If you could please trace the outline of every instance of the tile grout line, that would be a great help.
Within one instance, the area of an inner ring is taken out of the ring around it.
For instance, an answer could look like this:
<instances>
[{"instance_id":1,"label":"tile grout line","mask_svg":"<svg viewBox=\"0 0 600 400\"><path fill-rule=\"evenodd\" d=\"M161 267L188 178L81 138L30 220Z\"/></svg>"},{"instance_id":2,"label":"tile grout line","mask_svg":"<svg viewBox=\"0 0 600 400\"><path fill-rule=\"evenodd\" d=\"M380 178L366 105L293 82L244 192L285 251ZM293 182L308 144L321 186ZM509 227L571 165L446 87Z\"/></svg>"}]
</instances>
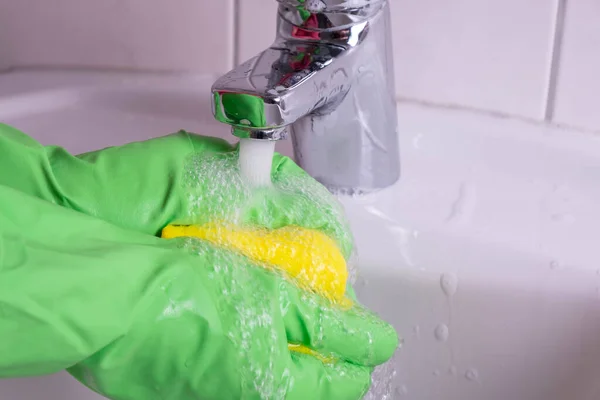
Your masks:
<instances>
[{"instance_id":1,"label":"tile grout line","mask_svg":"<svg viewBox=\"0 0 600 400\"><path fill-rule=\"evenodd\" d=\"M544 110L544 121L551 122L554 117L557 90L558 76L560 67L562 48L564 33L564 26L566 10L566 4L567 0L556 0L556 13L554 21L554 25L552 35L552 40L551 55L546 92Z\"/></svg>"},{"instance_id":2,"label":"tile grout line","mask_svg":"<svg viewBox=\"0 0 600 400\"><path fill-rule=\"evenodd\" d=\"M239 64L240 37L240 24L241 20L240 16L241 0L233 0L233 47L233 65L232 69L238 66Z\"/></svg>"},{"instance_id":3,"label":"tile grout line","mask_svg":"<svg viewBox=\"0 0 600 400\"><path fill-rule=\"evenodd\" d=\"M582 133L587 133L596 135L600 135L600 130L586 127L539 119L532 117L528 117L523 115L511 114L499 111L484 109L456 104L435 102L409 97L396 96L395 100L397 104L404 104L433 109L450 111L470 113L488 117L504 119L521 122L538 126L546 126L559 129L566 129Z\"/></svg>"}]
</instances>

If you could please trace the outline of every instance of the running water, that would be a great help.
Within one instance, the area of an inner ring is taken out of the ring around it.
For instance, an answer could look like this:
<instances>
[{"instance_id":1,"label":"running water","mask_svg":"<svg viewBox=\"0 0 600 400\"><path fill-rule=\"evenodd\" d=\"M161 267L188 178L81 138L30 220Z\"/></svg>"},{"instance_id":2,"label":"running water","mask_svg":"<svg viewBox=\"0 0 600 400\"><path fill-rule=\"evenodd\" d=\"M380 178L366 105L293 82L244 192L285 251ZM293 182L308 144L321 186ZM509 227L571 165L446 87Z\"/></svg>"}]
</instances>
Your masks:
<instances>
[{"instance_id":1,"label":"running water","mask_svg":"<svg viewBox=\"0 0 600 400\"><path fill-rule=\"evenodd\" d=\"M272 163L275 147L275 141L265 140L241 139L239 150L239 163L240 173L245 182L252 186L267 186L271 184L271 171Z\"/></svg>"},{"instance_id":2,"label":"running water","mask_svg":"<svg viewBox=\"0 0 600 400\"><path fill-rule=\"evenodd\" d=\"M397 382L397 371L396 367L401 353L397 351L390 361L385 364L376 367L372 375L371 386L368 392L362 400L398 400L401 390Z\"/></svg>"},{"instance_id":3,"label":"running water","mask_svg":"<svg viewBox=\"0 0 600 400\"><path fill-rule=\"evenodd\" d=\"M203 224L214 220L239 225L250 225L274 228L298 221L314 225L306 227L321 229L338 243L344 254L348 255L353 242L342 206L326 189L307 175L285 165L290 161L274 153L274 141L242 140L238 151L195 155L187 161L186 172L189 217L190 223ZM223 326L239 353L239 373L243 382L245 395L258 394L264 400L283 400L295 384L289 368L278 368L284 350L279 347L282 332L273 319L273 300L283 316L293 307L282 284L278 299L271 300L268 293L273 290L255 279L251 269L240 264L238 258L225 252L216 252L206 243L196 240L188 240L184 246L201 256L211 255L209 276L213 276L223 294L218 312L238 314L236 326ZM341 325L340 312L356 313L363 319L373 319L374 315L358 305L349 311L343 311L309 292L301 298L302 303L321 309L312 325L317 331L310 332L316 344L323 340L323 327ZM371 400L388 400L393 398L394 368L392 362L375 369L371 389L365 398ZM338 375L352 377L357 373L355 367L345 363L326 364L325 380ZM344 326L337 327L365 343L373 343L370 332L358 331ZM351 279L356 276L356 261L353 257L348 263ZM248 298L245 287L253 287L253 295ZM268 365L264 363L265 354L272 360ZM355 376L354 381L360 381L360 375ZM366 358L371 357L372 345ZM286 170L295 173L280 173Z\"/></svg>"}]
</instances>

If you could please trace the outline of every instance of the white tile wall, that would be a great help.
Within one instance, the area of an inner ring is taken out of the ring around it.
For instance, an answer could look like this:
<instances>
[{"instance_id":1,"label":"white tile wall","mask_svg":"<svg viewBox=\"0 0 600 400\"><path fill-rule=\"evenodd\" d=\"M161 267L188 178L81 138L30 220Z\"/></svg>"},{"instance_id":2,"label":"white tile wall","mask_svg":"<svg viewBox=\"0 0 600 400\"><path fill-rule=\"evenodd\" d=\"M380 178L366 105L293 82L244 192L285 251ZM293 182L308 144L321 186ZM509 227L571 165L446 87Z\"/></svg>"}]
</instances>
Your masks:
<instances>
[{"instance_id":1,"label":"white tile wall","mask_svg":"<svg viewBox=\"0 0 600 400\"><path fill-rule=\"evenodd\" d=\"M233 0L18 0L0 0L0 57L9 59L11 65L58 65L110 67L161 70L193 70L207 72L227 70L233 64Z\"/></svg>"},{"instance_id":2,"label":"white tile wall","mask_svg":"<svg viewBox=\"0 0 600 400\"><path fill-rule=\"evenodd\" d=\"M564 34L561 49L561 59L558 67L557 94L554 115L556 121L568 124L600 129L600 0L573 0L566 3Z\"/></svg>"},{"instance_id":3,"label":"white tile wall","mask_svg":"<svg viewBox=\"0 0 600 400\"><path fill-rule=\"evenodd\" d=\"M548 95L553 93L550 75L556 16L559 4L566 4L565 27L557 70L556 98L549 97L555 121L583 127L600 129L600 113L596 113L595 94L600 91L600 81L594 72L600 71L600 3L595 0L453 0L391 0L393 15L393 36L396 59L396 89L399 97L501 112L540 120L544 118ZM209 73L222 73L231 67L235 60L244 61L269 45L275 36L276 0L0 0L0 69L7 65L56 65L114 67L159 70L188 70Z\"/></svg>"},{"instance_id":4,"label":"white tile wall","mask_svg":"<svg viewBox=\"0 0 600 400\"><path fill-rule=\"evenodd\" d=\"M556 4L556 0L505 0L501 1L479 0L457 0L450 2L439 0L395 0L391 2L393 16L393 36L396 59L396 83L398 96L440 103L446 103L484 109L537 118L543 118L545 108L552 35ZM270 44L274 36L276 4L275 0L243 0L240 7L239 22L239 60L245 60Z\"/></svg>"},{"instance_id":5,"label":"white tile wall","mask_svg":"<svg viewBox=\"0 0 600 400\"><path fill-rule=\"evenodd\" d=\"M554 18L554 0L456 0L452 1L436 0L396 0L392 2L397 91L400 96L441 103L447 103L539 118L543 116L547 79L547 71L552 41L550 35Z\"/></svg>"},{"instance_id":6,"label":"white tile wall","mask_svg":"<svg viewBox=\"0 0 600 400\"><path fill-rule=\"evenodd\" d=\"M273 0L241 0L240 3L238 19L239 23L238 28L239 45L237 46L238 56L238 60L242 62L254 56L271 45L275 37L276 29L277 1Z\"/></svg>"}]
</instances>

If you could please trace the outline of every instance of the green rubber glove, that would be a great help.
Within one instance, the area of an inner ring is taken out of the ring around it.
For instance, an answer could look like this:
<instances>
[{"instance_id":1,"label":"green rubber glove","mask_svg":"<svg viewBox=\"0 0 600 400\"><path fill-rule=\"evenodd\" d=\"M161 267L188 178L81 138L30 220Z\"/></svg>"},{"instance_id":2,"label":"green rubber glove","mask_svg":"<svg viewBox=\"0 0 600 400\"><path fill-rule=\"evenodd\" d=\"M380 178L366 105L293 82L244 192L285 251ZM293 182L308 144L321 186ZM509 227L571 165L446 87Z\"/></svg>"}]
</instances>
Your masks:
<instances>
[{"instance_id":1,"label":"green rubber glove","mask_svg":"<svg viewBox=\"0 0 600 400\"><path fill-rule=\"evenodd\" d=\"M236 222L259 225L274 229L290 225L296 225L323 231L337 240L344 254L349 255L352 249L352 238L341 207L324 188L309 176L289 158L276 154L273 161L272 178L276 188L268 189L252 189L244 185L237 170L237 147L221 139L195 135L182 131L172 135L84 154L74 157L61 148L53 146L44 147L21 132L6 125L0 124L0 171L11 171L0 175L0 185L11 187L22 192L83 213L101 218L123 228L154 235L169 223L190 223L201 224L211 220L239 218Z\"/></svg>"},{"instance_id":2,"label":"green rubber glove","mask_svg":"<svg viewBox=\"0 0 600 400\"><path fill-rule=\"evenodd\" d=\"M196 176L206 165L199 153L227 162L235 151L224 142L183 133L75 157L58 148L45 148L13 129L0 125L0 170L12 172L0 174L0 338L0 377L36 375L56 372L66 368L83 383L112 399L251 399L272 398L359 399L368 387L371 367L388 360L398 343L394 329L357 305L349 311L335 309L318 298L302 291L278 275L253 265L247 259L192 240L165 241L154 236L166 224L175 221L189 223L220 214L222 207L235 209L239 220L273 227L293 223L330 232L348 252L352 242L333 211L322 214L310 209L302 216L298 211L316 199L302 188L296 197L292 188L274 185L280 196L269 196L267 189L241 203L234 186L211 195L201 192L219 181ZM274 181L309 180L295 165L280 156L274 163ZM287 343L304 344L324 354L334 354L341 360L327 365L311 356L288 352ZM225 198L232 201L227 206L218 204Z\"/></svg>"}]
</instances>

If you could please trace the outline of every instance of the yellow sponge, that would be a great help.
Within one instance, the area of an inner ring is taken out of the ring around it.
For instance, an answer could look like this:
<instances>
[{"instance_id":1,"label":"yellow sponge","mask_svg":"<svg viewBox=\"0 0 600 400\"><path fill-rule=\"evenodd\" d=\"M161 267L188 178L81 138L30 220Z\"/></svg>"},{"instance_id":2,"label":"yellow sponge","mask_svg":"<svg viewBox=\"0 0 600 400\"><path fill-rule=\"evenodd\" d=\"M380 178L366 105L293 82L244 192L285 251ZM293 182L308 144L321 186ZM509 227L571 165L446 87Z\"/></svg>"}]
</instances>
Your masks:
<instances>
[{"instance_id":1,"label":"yellow sponge","mask_svg":"<svg viewBox=\"0 0 600 400\"><path fill-rule=\"evenodd\" d=\"M299 286L313 291L345 308L351 307L352 301L345 296L346 282L348 275L345 259L334 241L326 235L318 231L297 227L286 227L274 230L241 228L236 226L216 223L211 223L200 226L169 225L162 230L162 237L168 239L180 237L195 237L212 243L217 246L238 252L264 266L283 271L297 282ZM303 345L288 343L288 349L293 352L315 357L324 363L334 363L338 360L334 357L323 355Z\"/></svg>"},{"instance_id":2,"label":"yellow sponge","mask_svg":"<svg viewBox=\"0 0 600 400\"><path fill-rule=\"evenodd\" d=\"M201 226L187 226L169 225L162 230L162 238L193 237L210 242L217 246L238 252L260 264L283 271L295 280L299 285L309 289L337 303L344 303L344 297L348 273L344 257L333 240L326 235L318 231L292 226L274 230L241 228L231 225L211 223Z\"/></svg>"}]
</instances>

